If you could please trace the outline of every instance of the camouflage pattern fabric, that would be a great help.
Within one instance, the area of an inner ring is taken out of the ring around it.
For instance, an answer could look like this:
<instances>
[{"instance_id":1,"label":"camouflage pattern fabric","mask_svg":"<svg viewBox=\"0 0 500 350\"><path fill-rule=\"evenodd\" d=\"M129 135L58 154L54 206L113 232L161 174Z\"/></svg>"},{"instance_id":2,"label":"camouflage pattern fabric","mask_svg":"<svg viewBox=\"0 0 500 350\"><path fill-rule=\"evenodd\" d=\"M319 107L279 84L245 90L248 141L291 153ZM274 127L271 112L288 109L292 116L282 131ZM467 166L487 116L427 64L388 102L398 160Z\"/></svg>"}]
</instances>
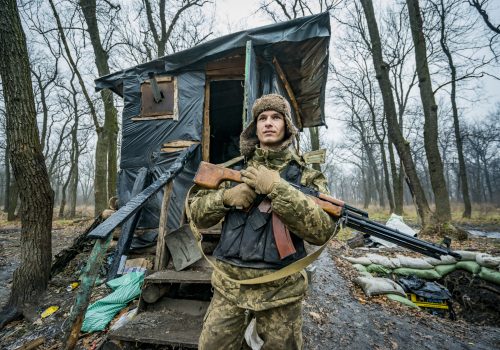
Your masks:
<instances>
[{"instance_id":1,"label":"camouflage pattern fabric","mask_svg":"<svg viewBox=\"0 0 500 350\"><path fill-rule=\"evenodd\" d=\"M199 344L199 349L241 349L243 334L249 319L245 318L245 313L251 313L257 317L257 333L265 341L264 349L302 349L302 332L301 303L306 293L308 284L304 273L299 272L285 278L264 284L250 285L242 285L225 279L221 274L215 271L212 275L212 285L214 289L214 296L206 316ZM320 245L327 241L334 229L335 221L308 197L282 180L268 196L271 200L272 208L281 218L290 230L309 243ZM301 158L289 149L277 151L256 148L246 165L256 167L263 165L268 168L279 171L283 170L291 160L295 160L304 167L300 183L328 194L326 179L321 172L306 167ZM223 183L218 190L207 190L199 189L193 196L191 202L192 220L200 228L209 228L223 219L229 209L224 207L222 199L224 190L230 183ZM244 268L216 260L217 267L233 279L249 279L269 274L275 270Z\"/></svg>"},{"instance_id":2,"label":"camouflage pattern fabric","mask_svg":"<svg viewBox=\"0 0 500 350\"><path fill-rule=\"evenodd\" d=\"M308 197L282 180L269 195L272 203L272 210L276 212L290 229L306 241L316 245L323 244L331 235L334 228L334 220ZM265 284L253 285L241 285L227 280L221 275L214 272L212 278L212 286L227 299L242 308L256 311L260 311L281 306L301 300L307 290L307 283L300 272L283 279ZM224 207L221 196L227 183L217 190L200 190L194 195L191 205L192 219L199 228L208 228L219 222L225 215L229 209ZM256 166L263 165L277 171L284 169L290 161L294 160L305 166L300 157L290 150L279 151L256 149L252 157L248 162L248 166ZM246 279L259 277L268 274L274 270L257 269L237 267L221 261L216 261L217 266L232 278L237 279ZM312 187L324 193L328 193L326 181L322 173L309 168L305 168L302 175L301 184Z\"/></svg>"},{"instance_id":3,"label":"camouflage pattern fabric","mask_svg":"<svg viewBox=\"0 0 500 350\"><path fill-rule=\"evenodd\" d=\"M250 320L254 317L256 318L256 329L259 336L264 341L263 350L296 349L302 349L302 306L300 301L284 306L256 312L250 312L226 299L216 291L213 297L204 319L203 329L199 341L199 350L213 350L226 349L230 350L249 349L244 339L244 332Z\"/></svg>"}]
</instances>

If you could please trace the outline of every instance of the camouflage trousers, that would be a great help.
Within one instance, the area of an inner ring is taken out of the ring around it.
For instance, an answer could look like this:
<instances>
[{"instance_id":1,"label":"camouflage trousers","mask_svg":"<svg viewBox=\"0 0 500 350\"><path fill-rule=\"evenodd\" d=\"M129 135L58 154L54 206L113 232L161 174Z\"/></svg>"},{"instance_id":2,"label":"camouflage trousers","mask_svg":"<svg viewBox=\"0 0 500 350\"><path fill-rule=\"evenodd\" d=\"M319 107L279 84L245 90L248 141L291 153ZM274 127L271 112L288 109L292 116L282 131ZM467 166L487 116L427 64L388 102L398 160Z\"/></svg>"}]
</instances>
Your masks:
<instances>
[{"instance_id":1,"label":"camouflage trousers","mask_svg":"<svg viewBox=\"0 0 500 350\"><path fill-rule=\"evenodd\" d=\"M210 305L205 316L202 332L199 341L199 350L217 350L221 349L230 350L250 349L244 339L245 329L252 318L256 318L256 329L259 336L264 342L262 350L266 350L270 349L274 350L285 349L289 350L298 349L302 349L302 306L301 301L282 306L261 311L253 311L240 308L216 291L215 291Z\"/></svg>"}]
</instances>

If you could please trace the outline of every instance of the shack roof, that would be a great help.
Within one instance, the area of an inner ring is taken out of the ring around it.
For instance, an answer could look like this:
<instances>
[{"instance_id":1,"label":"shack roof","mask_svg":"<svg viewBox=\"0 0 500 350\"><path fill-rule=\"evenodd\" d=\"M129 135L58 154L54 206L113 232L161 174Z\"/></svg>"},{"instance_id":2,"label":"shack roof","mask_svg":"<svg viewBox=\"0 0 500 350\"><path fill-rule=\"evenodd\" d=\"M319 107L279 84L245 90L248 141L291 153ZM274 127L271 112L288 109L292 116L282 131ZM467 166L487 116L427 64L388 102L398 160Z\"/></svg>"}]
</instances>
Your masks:
<instances>
[{"instance_id":1,"label":"shack roof","mask_svg":"<svg viewBox=\"0 0 500 350\"><path fill-rule=\"evenodd\" d=\"M295 95L301 114L302 126L307 127L325 125L324 113L325 93L328 69L328 52L330 33L330 22L328 12L242 31L223 36L182 51L169 55L95 79L96 91L108 88L123 98L123 90L124 80L134 77L147 79L148 71L162 71L166 74L174 74L179 71L202 70L206 62L222 57L227 54L245 48L247 40L251 40L257 55L277 58Z\"/></svg>"}]
</instances>

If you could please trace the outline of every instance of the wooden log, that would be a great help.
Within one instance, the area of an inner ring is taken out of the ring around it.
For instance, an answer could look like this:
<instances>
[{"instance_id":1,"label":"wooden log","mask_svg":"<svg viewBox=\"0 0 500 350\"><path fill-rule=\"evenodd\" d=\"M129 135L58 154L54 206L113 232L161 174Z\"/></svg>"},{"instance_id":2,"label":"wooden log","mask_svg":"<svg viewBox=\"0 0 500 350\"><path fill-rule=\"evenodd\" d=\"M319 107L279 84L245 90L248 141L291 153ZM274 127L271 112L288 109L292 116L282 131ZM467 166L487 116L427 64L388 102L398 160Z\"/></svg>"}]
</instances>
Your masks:
<instances>
[{"instance_id":1,"label":"wooden log","mask_svg":"<svg viewBox=\"0 0 500 350\"><path fill-rule=\"evenodd\" d=\"M141 293L141 297L146 303L151 304L156 302L157 301L164 295L168 292L170 288L170 284L169 284L148 283L143 289Z\"/></svg>"},{"instance_id":2,"label":"wooden log","mask_svg":"<svg viewBox=\"0 0 500 350\"><path fill-rule=\"evenodd\" d=\"M28 342L17 348L16 350L31 350L35 349L41 345L45 343L46 339L42 336Z\"/></svg>"},{"instance_id":3,"label":"wooden log","mask_svg":"<svg viewBox=\"0 0 500 350\"><path fill-rule=\"evenodd\" d=\"M170 260L169 252L166 245L166 240L165 238L168 233L167 221L168 217L168 211L170 199L172 193L173 185L173 180L165 186L160 217L158 239L154 266L154 270L158 271L166 268L169 258Z\"/></svg>"}]
</instances>

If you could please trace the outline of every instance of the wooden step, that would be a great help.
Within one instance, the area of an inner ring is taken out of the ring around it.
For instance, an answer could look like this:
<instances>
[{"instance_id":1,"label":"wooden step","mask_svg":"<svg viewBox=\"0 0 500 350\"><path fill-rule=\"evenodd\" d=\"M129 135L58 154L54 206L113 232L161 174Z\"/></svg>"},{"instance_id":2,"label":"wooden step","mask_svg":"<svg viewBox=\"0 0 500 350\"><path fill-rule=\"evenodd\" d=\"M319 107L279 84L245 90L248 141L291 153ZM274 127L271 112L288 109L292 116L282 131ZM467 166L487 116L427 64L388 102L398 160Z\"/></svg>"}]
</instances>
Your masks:
<instances>
[{"instance_id":1,"label":"wooden step","mask_svg":"<svg viewBox=\"0 0 500 350\"><path fill-rule=\"evenodd\" d=\"M125 325L109 334L110 339L136 343L156 344L169 345L175 348L197 348L198 340L202 329L203 319L210 302L197 300L164 298L155 305L154 311L146 311L137 315Z\"/></svg>"},{"instance_id":2,"label":"wooden step","mask_svg":"<svg viewBox=\"0 0 500 350\"><path fill-rule=\"evenodd\" d=\"M205 283L209 284L211 280L212 268L204 258L203 258L198 261L192 265L185 269L181 271L176 271L172 269L159 271L154 273L150 275L145 278L145 283Z\"/></svg>"}]
</instances>

